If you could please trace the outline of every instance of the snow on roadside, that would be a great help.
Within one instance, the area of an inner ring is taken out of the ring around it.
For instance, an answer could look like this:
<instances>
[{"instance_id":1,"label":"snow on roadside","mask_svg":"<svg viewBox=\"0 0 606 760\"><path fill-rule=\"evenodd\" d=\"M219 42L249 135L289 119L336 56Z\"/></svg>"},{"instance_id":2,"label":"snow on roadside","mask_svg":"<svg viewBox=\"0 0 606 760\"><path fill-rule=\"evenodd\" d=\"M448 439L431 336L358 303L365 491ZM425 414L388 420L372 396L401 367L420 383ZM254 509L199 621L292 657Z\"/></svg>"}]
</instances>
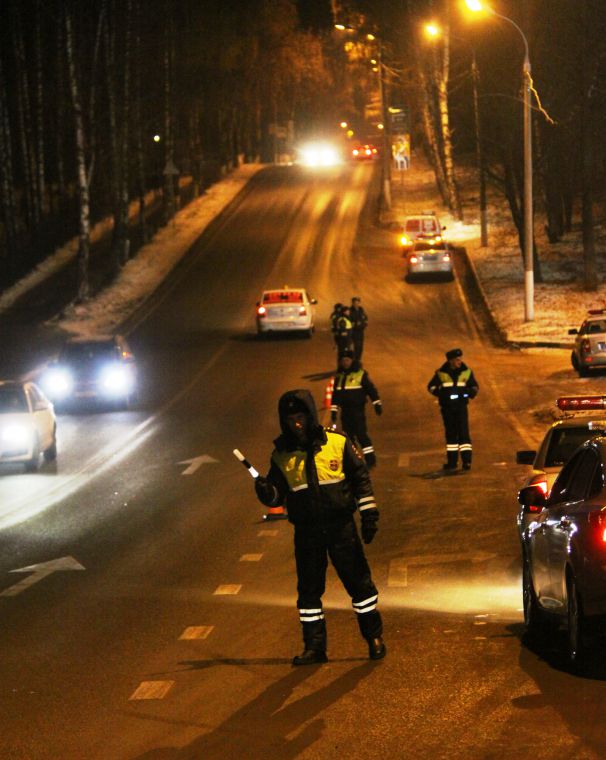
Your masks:
<instances>
[{"instance_id":1,"label":"snow on roadside","mask_svg":"<svg viewBox=\"0 0 606 760\"><path fill-rule=\"evenodd\" d=\"M111 334L149 297L193 244L210 222L230 203L256 172L263 168L263 164L245 164L231 172L227 177L208 188L204 194L180 210L169 224L158 231L152 240L138 251L136 256L126 264L115 282L90 301L70 308L63 317L52 320L52 324L71 334L85 337L98 334Z\"/></svg>"},{"instance_id":2,"label":"snow on roadside","mask_svg":"<svg viewBox=\"0 0 606 760\"><path fill-rule=\"evenodd\" d=\"M493 314L508 340L512 342L554 342L568 347L575 339L568 335L568 328L578 328L587 310L606 307L606 285L602 281L597 292L583 291L583 252L580 232L574 230L556 244L550 244L541 226L543 215L539 212L535 214L535 231L544 283L535 282L535 318L533 322L524 322L524 271L517 235L505 198L494 190L489 190L488 227L489 246L481 249L477 189L477 175L473 169L461 168L457 173L463 198L465 223L458 222L443 209L435 184L433 173L418 156L404 183L409 186L407 194L396 194L395 213L397 217L427 209L435 208L447 229L445 237L454 244L466 246ZM596 231L598 245L604 242L605 232L597 226ZM600 280L605 279L602 266Z\"/></svg>"}]
</instances>

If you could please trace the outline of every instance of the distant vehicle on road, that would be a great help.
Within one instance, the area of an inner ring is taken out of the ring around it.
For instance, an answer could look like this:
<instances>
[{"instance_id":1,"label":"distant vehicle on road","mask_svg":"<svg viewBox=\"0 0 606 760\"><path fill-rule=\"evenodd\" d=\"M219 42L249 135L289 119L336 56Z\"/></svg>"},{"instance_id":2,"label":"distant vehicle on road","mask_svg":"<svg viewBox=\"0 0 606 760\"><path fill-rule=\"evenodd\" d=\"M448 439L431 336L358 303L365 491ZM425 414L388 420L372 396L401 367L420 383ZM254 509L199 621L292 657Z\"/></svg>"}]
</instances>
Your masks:
<instances>
[{"instance_id":1,"label":"distant vehicle on road","mask_svg":"<svg viewBox=\"0 0 606 760\"><path fill-rule=\"evenodd\" d=\"M268 334L274 332L283 332L296 331L304 333L307 337L311 337L315 328L315 309L316 299L310 297L305 289L285 286L283 289L265 290L257 303L256 318L258 335Z\"/></svg>"},{"instance_id":2,"label":"distant vehicle on road","mask_svg":"<svg viewBox=\"0 0 606 760\"><path fill-rule=\"evenodd\" d=\"M606 309L589 310L587 316L579 329L570 329L567 334L576 336L575 343L571 356L572 365L580 377L587 377L592 368L606 368Z\"/></svg>"},{"instance_id":3,"label":"distant vehicle on road","mask_svg":"<svg viewBox=\"0 0 606 760\"><path fill-rule=\"evenodd\" d=\"M518 497L524 516L529 519L522 532L522 556L524 617L527 630L539 646L550 642L558 623L563 623L566 629L566 654L571 665L582 663L592 643L591 633L606 633L606 515L603 508L606 503L606 437L599 436L587 441L574 453L558 475L547 498L541 487L532 484L520 490Z\"/></svg>"},{"instance_id":4,"label":"distant vehicle on road","mask_svg":"<svg viewBox=\"0 0 606 760\"><path fill-rule=\"evenodd\" d=\"M106 405L128 407L136 397L137 384L135 359L125 338L119 335L90 338L76 338L68 340L64 345L56 361L51 363L41 379L42 387L55 404L63 407L74 403L94 401Z\"/></svg>"},{"instance_id":5,"label":"distant vehicle on road","mask_svg":"<svg viewBox=\"0 0 606 760\"><path fill-rule=\"evenodd\" d=\"M416 240L421 239L427 240L433 244L442 242L442 231L447 228L442 226L439 219L434 211L426 211L419 214L406 216L404 220L400 240L400 244L403 252L409 252Z\"/></svg>"},{"instance_id":6,"label":"distant vehicle on road","mask_svg":"<svg viewBox=\"0 0 606 760\"><path fill-rule=\"evenodd\" d=\"M450 280L454 279L453 261L450 246L443 241L435 242L423 239L417 239L410 252L402 254L406 258L407 272L407 280L411 280L416 277L427 275L437 275Z\"/></svg>"},{"instance_id":7,"label":"distant vehicle on road","mask_svg":"<svg viewBox=\"0 0 606 760\"><path fill-rule=\"evenodd\" d=\"M343 159L341 151L335 144L324 141L316 141L303 144L297 148L297 163L312 168L320 168L337 166L342 163Z\"/></svg>"},{"instance_id":8,"label":"distant vehicle on road","mask_svg":"<svg viewBox=\"0 0 606 760\"><path fill-rule=\"evenodd\" d=\"M54 409L52 404L37 385L31 382L0 381L0 463L23 463L27 472L34 472L38 470L41 453L46 461L53 461L57 458L56 424Z\"/></svg>"},{"instance_id":9,"label":"distant vehicle on road","mask_svg":"<svg viewBox=\"0 0 606 760\"><path fill-rule=\"evenodd\" d=\"M372 160L378 157L379 153L378 149L375 145L371 144L365 144L363 145L358 145L354 146L351 152L352 158L359 161L366 160Z\"/></svg>"}]
</instances>

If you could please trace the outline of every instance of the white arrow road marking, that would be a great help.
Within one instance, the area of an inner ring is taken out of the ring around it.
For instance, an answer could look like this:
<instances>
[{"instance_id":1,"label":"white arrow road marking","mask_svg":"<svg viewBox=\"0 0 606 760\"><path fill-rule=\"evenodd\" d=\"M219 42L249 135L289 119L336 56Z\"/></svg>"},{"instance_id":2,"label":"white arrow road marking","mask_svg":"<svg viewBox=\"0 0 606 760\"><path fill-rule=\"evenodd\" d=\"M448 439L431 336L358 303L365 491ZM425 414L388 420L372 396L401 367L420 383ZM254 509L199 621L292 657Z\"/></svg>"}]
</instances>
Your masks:
<instances>
[{"instance_id":1,"label":"white arrow road marking","mask_svg":"<svg viewBox=\"0 0 606 760\"><path fill-rule=\"evenodd\" d=\"M171 680L169 681L145 681L141 683L129 698L129 700L142 700L163 699L175 683L176 682Z\"/></svg>"},{"instance_id":2,"label":"white arrow road marking","mask_svg":"<svg viewBox=\"0 0 606 760\"><path fill-rule=\"evenodd\" d=\"M206 625L204 626L190 626L185 629L179 638L182 640L189 640L206 639L210 634L215 627L211 625Z\"/></svg>"},{"instance_id":3,"label":"white arrow road marking","mask_svg":"<svg viewBox=\"0 0 606 760\"><path fill-rule=\"evenodd\" d=\"M82 570L86 569L80 563L71 556L67 556L46 562L33 565L9 571L12 573L33 573L28 577L1 592L0 596L15 596L41 580L55 572L60 571Z\"/></svg>"},{"instance_id":4,"label":"white arrow road marking","mask_svg":"<svg viewBox=\"0 0 606 760\"><path fill-rule=\"evenodd\" d=\"M180 474L185 475L190 475L194 474L201 465L206 464L214 463L218 463L219 460L207 455L203 455L201 456L179 462L178 464L190 465Z\"/></svg>"}]
</instances>

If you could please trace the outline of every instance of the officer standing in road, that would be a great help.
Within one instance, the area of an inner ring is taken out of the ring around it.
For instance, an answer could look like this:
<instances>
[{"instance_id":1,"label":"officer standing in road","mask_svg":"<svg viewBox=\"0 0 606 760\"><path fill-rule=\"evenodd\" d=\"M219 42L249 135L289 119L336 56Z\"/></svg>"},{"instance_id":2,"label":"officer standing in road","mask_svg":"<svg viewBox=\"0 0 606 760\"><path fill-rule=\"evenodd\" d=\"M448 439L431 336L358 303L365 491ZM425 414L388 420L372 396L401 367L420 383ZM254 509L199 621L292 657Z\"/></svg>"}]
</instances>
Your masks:
<instances>
[{"instance_id":1,"label":"officer standing in road","mask_svg":"<svg viewBox=\"0 0 606 760\"><path fill-rule=\"evenodd\" d=\"M350 309L346 306L342 306L341 313L336 322L336 331L335 336L338 354L339 354L344 350L352 348L352 324L350 320Z\"/></svg>"},{"instance_id":2,"label":"officer standing in road","mask_svg":"<svg viewBox=\"0 0 606 760\"><path fill-rule=\"evenodd\" d=\"M350 320L352 324L352 337L354 354L354 358L359 361L362 357L364 338L364 332L368 323L368 317L362 305L360 297L352 297L350 312Z\"/></svg>"},{"instance_id":3,"label":"officer standing in road","mask_svg":"<svg viewBox=\"0 0 606 760\"><path fill-rule=\"evenodd\" d=\"M305 665L326 662L326 627L322 605L328 556L352 601L361 634L367 642L370 659L377 660L385 656L386 648L382 638L382 620L377 608L378 593L373 581L354 519L356 509L360 511L362 540L368 545L377 533L378 512L368 471L364 461L347 436L320 427L312 395L306 390L293 390L285 393L279 400L278 409L282 434L276 439L268 476L255 479L256 494L262 503L269 506L286 503L289 521L294 524L295 555L298 583L298 606L305 650L293 659L293 665Z\"/></svg>"},{"instance_id":4,"label":"officer standing in road","mask_svg":"<svg viewBox=\"0 0 606 760\"><path fill-rule=\"evenodd\" d=\"M335 346L338 346L338 340L337 336L338 332L338 327L337 323L342 314L342 310L343 306L341 303L335 303L334 306L333 311L330 316L330 320L331 330L335 344Z\"/></svg>"},{"instance_id":5,"label":"officer standing in road","mask_svg":"<svg viewBox=\"0 0 606 760\"><path fill-rule=\"evenodd\" d=\"M462 351L459 347L446 352L446 361L434 374L428 385L428 391L438 398L443 419L446 441L447 462L443 466L443 470L456 470L459 452L461 454L462 468L467 471L471 468L472 456L472 447L468 422L468 401L477 395L479 388L472 371L462 360Z\"/></svg>"},{"instance_id":6,"label":"officer standing in road","mask_svg":"<svg viewBox=\"0 0 606 760\"><path fill-rule=\"evenodd\" d=\"M364 456L367 465L370 469L376 465L376 458L373 445L367 431L365 408L367 397L371 399L376 415L382 415L382 404L376 387L358 360L354 358L354 352L350 349L345 349L339 353L339 370L334 380L331 410L331 423L335 425L339 409L341 410L341 424L344 431L351 439L358 442Z\"/></svg>"}]
</instances>

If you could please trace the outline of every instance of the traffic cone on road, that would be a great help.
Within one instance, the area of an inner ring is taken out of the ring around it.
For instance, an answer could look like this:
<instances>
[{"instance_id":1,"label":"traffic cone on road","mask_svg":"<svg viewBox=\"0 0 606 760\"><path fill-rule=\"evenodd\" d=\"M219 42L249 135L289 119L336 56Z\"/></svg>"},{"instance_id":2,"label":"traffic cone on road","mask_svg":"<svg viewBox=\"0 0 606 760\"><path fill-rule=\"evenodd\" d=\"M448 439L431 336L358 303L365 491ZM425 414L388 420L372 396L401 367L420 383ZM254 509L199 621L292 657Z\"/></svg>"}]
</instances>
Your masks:
<instances>
[{"instance_id":1,"label":"traffic cone on road","mask_svg":"<svg viewBox=\"0 0 606 760\"><path fill-rule=\"evenodd\" d=\"M264 516L263 519L267 521L274 520L287 519L287 512L283 506L277 506L275 507L268 507L267 512Z\"/></svg>"},{"instance_id":2,"label":"traffic cone on road","mask_svg":"<svg viewBox=\"0 0 606 760\"><path fill-rule=\"evenodd\" d=\"M325 409L330 409L332 402L332 398L334 386L334 377L332 377L327 385L325 389L324 406Z\"/></svg>"}]
</instances>

